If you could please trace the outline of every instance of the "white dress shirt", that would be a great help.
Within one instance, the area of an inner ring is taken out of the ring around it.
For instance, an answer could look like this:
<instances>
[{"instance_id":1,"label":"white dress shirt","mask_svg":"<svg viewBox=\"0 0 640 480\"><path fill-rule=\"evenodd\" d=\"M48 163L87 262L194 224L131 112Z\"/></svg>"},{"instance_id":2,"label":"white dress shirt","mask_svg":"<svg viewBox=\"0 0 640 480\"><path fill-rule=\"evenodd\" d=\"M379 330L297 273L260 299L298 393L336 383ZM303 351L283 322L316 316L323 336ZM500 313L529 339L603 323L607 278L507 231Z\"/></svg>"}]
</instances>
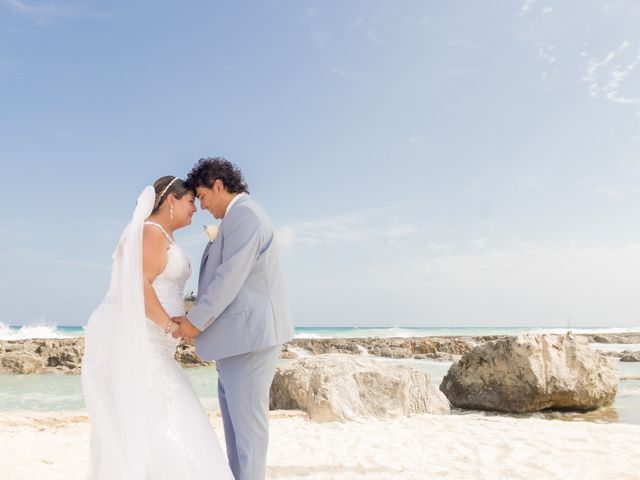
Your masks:
<instances>
[{"instance_id":1,"label":"white dress shirt","mask_svg":"<svg viewBox=\"0 0 640 480\"><path fill-rule=\"evenodd\" d=\"M229 211L236 202L242 197L248 195L244 192L240 192L242 193L237 194L231 201L227 207L226 211L225 212L225 217Z\"/></svg>"}]
</instances>

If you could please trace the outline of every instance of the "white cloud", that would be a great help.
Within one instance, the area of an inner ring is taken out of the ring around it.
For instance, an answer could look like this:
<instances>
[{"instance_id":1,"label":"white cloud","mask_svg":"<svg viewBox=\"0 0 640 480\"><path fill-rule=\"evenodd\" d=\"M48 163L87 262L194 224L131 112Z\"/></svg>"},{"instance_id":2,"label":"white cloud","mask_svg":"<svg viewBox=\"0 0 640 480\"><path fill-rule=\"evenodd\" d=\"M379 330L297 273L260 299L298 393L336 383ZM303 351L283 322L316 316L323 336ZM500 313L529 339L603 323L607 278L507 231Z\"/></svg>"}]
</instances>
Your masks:
<instances>
[{"instance_id":1,"label":"white cloud","mask_svg":"<svg viewBox=\"0 0 640 480\"><path fill-rule=\"evenodd\" d=\"M517 185L520 190L528 191L536 189L540 184L540 179L536 176L522 176L517 179Z\"/></svg>"},{"instance_id":2,"label":"white cloud","mask_svg":"<svg viewBox=\"0 0 640 480\"><path fill-rule=\"evenodd\" d=\"M364 34L366 39L371 42L377 44L381 43L381 40L376 29L372 27L379 22L376 20L368 20L362 17L358 17L352 25L354 29L360 30Z\"/></svg>"},{"instance_id":3,"label":"white cloud","mask_svg":"<svg viewBox=\"0 0 640 480\"><path fill-rule=\"evenodd\" d=\"M433 19L430 17L426 16L421 18L411 17L407 18L405 22L408 25L416 25L422 27L430 27L433 23Z\"/></svg>"},{"instance_id":4,"label":"white cloud","mask_svg":"<svg viewBox=\"0 0 640 480\"><path fill-rule=\"evenodd\" d=\"M602 60L591 59L586 65L583 80L589 84L589 94L593 99L602 96L615 103L622 104L640 104L640 93L636 92L630 95L623 93L623 83L629 91L629 85L640 85L640 79L628 81L628 77L640 66L640 47L632 49L629 41L623 41L617 49L609 52ZM614 59L619 63L613 65Z\"/></svg>"},{"instance_id":5,"label":"white cloud","mask_svg":"<svg viewBox=\"0 0 640 480\"><path fill-rule=\"evenodd\" d=\"M486 247L489 241L485 238L477 238L471 242L471 246L475 249L482 249Z\"/></svg>"},{"instance_id":6,"label":"white cloud","mask_svg":"<svg viewBox=\"0 0 640 480\"><path fill-rule=\"evenodd\" d=\"M445 249L441 251L414 249L390 256L372 254L365 264L350 262L350 251L334 260L331 255L323 256L321 262L314 261L312 257L296 256L294 265L286 265L291 297L298 324L310 325L332 324L347 325L418 325L429 326L464 325L561 326L569 317L574 326L636 326L640 325L640 298L637 294L637 287L640 283L640 244L593 248L566 246L551 247L527 245L499 249L491 248L486 238L476 238L472 243L476 246L464 254Z\"/></svg>"},{"instance_id":7,"label":"white cloud","mask_svg":"<svg viewBox=\"0 0 640 480\"><path fill-rule=\"evenodd\" d=\"M326 245L387 245L391 243L422 241L434 239L434 232L432 228L423 224L395 223L386 224L384 218L388 216L388 211L381 209L351 214L342 215L291 225L282 226L277 229L278 238L283 247L289 248L294 246L315 247Z\"/></svg>"},{"instance_id":8,"label":"white cloud","mask_svg":"<svg viewBox=\"0 0 640 480\"><path fill-rule=\"evenodd\" d=\"M346 70L334 67L330 68L330 72L340 77L345 79L354 77L354 74Z\"/></svg>"},{"instance_id":9,"label":"white cloud","mask_svg":"<svg viewBox=\"0 0 640 480\"><path fill-rule=\"evenodd\" d=\"M34 20L41 22L51 21L54 17L105 17L109 15L89 8L81 4L66 6L62 6L54 4L38 4L28 3L21 0L0 0L0 5L3 5L14 13L31 16Z\"/></svg>"},{"instance_id":10,"label":"white cloud","mask_svg":"<svg viewBox=\"0 0 640 480\"><path fill-rule=\"evenodd\" d=\"M293 245L295 241L295 232L293 228L289 227L284 227L277 229L276 234L278 241L279 245L283 248L287 248Z\"/></svg>"},{"instance_id":11,"label":"white cloud","mask_svg":"<svg viewBox=\"0 0 640 480\"><path fill-rule=\"evenodd\" d=\"M594 190L596 193L612 198L627 198L636 196L640 195L640 188L634 187L631 188L619 186L609 186L599 185L594 188Z\"/></svg>"},{"instance_id":12,"label":"white cloud","mask_svg":"<svg viewBox=\"0 0 640 480\"><path fill-rule=\"evenodd\" d=\"M628 245L619 247L604 248L538 247L532 246L463 255L443 255L426 257L397 270L388 283L389 295L394 296L394 290L401 289L423 299L423 311L415 313L428 318L438 318L457 324L555 325L570 316L576 325L589 324L601 325L623 323L640 325L640 300L634 288L640 281L640 245Z\"/></svg>"},{"instance_id":13,"label":"white cloud","mask_svg":"<svg viewBox=\"0 0 640 480\"><path fill-rule=\"evenodd\" d=\"M449 46L470 49L477 49L478 45L474 43L470 42L463 41L457 40L453 40L448 43Z\"/></svg>"},{"instance_id":14,"label":"white cloud","mask_svg":"<svg viewBox=\"0 0 640 480\"><path fill-rule=\"evenodd\" d=\"M548 46L542 44L538 44L538 58L544 61L550 65L552 65L556 62L557 58L554 54L556 47L552 45Z\"/></svg>"},{"instance_id":15,"label":"white cloud","mask_svg":"<svg viewBox=\"0 0 640 480\"><path fill-rule=\"evenodd\" d=\"M423 17L420 21L419 24L425 27L431 26L433 24L433 20L431 17L425 16L427 17Z\"/></svg>"},{"instance_id":16,"label":"white cloud","mask_svg":"<svg viewBox=\"0 0 640 480\"><path fill-rule=\"evenodd\" d=\"M304 19L309 27L309 37L315 47L324 48L330 44L332 39L332 32L327 28L322 26L318 20L318 10L314 9L306 9L304 15Z\"/></svg>"},{"instance_id":17,"label":"white cloud","mask_svg":"<svg viewBox=\"0 0 640 480\"><path fill-rule=\"evenodd\" d=\"M543 7L542 12L543 14L547 15L552 13L553 12L553 8L551 7Z\"/></svg>"},{"instance_id":18,"label":"white cloud","mask_svg":"<svg viewBox=\"0 0 640 480\"><path fill-rule=\"evenodd\" d=\"M613 198L621 198L625 196L621 190L617 188L602 186L597 186L593 189L598 194Z\"/></svg>"},{"instance_id":19,"label":"white cloud","mask_svg":"<svg viewBox=\"0 0 640 480\"><path fill-rule=\"evenodd\" d=\"M393 155L397 154L399 152L409 149L417 149L423 146L425 143L422 137L418 135L413 135L399 142L396 146L391 149L390 153Z\"/></svg>"},{"instance_id":20,"label":"white cloud","mask_svg":"<svg viewBox=\"0 0 640 480\"><path fill-rule=\"evenodd\" d=\"M380 37L379 37L377 32L372 29L365 29L365 34L367 39L373 43L381 43Z\"/></svg>"},{"instance_id":21,"label":"white cloud","mask_svg":"<svg viewBox=\"0 0 640 480\"><path fill-rule=\"evenodd\" d=\"M528 14L531 10L535 2L535 0L525 0L524 4L521 7L520 11L518 15L521 16Z\"/></svg>"}]
</instances>

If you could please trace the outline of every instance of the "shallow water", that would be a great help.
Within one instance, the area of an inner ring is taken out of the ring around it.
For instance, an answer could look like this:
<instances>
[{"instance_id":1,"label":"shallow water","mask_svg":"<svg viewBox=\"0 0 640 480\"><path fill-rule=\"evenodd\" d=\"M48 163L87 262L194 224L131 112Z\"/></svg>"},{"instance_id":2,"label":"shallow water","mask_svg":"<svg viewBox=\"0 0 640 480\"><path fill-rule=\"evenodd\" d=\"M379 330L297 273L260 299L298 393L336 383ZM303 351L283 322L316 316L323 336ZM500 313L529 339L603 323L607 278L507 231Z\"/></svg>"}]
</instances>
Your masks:
<instances>
[{"instance_id":1,"label":"shallow water","mask_svg":"<svg viewBox=\"0 0 640 480\"><path fill-rule=\"evenodd\" d=\"M77 410L85 408L82 392L80 375L54 374L33 375L0 375L0 411L54 411ZM587 413L557 412L542 412L520 415L507 415L514 417L533 417L571 421L614 422L628 423L640 425L640 363L630 363L619 362L619 370L621 379L614 406ZM217 373L214 367L197 367L183 370L190 379L204 406L209 410L217 410ZM430 375L432 384L439 385L452 362L441 362L430 360L398 359L378 359L386 363L408 365L426 372ZM453 414L466 414L470 411L454 409ZM487 412L486 415L505 415Z\"/></svg>"}]
</instances>

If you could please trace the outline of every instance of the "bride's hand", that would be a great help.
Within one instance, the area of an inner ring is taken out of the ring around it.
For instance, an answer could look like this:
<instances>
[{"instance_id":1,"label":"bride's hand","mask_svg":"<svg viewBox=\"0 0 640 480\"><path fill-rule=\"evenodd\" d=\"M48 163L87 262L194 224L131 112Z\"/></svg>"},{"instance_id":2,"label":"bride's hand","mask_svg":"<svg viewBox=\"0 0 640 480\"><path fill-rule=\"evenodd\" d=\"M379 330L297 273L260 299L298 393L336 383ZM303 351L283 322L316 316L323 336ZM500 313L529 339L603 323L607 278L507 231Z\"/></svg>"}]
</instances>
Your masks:
<instances>
[{"instance_id":1,"label":"bride's hand","mask_svg":"<svg viewBox=\"0 0 640 480\"><path fill-rule=\"evenodd\" d=\"M191 340L198 336L201 332L194 326L193 326L186 315L181 316L172 318L173 321L178 323L179 327L178 331L173 333L174 338L182 337Z\"/></svg>"},{"instance_id":2,"label":"bride's hand","mask_svg":"<svg viewBox=\"0 0 640 480\"><path fill-rule=\"evenodd\" d=\"M173 333L177 331L180 327L180 325L174 321L171 321L171 322L168 329L169 330L169 334L173 335Z\"/></svg>"}]
</instances>

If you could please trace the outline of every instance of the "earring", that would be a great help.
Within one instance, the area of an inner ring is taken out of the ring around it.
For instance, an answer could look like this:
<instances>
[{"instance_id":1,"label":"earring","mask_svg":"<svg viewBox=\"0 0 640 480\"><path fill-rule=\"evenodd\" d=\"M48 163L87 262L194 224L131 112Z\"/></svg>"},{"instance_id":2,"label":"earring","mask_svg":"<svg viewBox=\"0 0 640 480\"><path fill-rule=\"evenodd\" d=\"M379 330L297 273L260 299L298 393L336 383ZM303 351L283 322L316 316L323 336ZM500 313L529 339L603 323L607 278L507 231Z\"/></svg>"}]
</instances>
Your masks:
<instances>
[{"instance_id":1,"label":"earring","mask_svg":"<svg viewBox=\"0 0 640 480\"><path fill-rule=\"evenodd\" d=\"M172 221L173 215L173 206L171 203L170 208L170 221Z\"/></svg>"}]
</instances>

